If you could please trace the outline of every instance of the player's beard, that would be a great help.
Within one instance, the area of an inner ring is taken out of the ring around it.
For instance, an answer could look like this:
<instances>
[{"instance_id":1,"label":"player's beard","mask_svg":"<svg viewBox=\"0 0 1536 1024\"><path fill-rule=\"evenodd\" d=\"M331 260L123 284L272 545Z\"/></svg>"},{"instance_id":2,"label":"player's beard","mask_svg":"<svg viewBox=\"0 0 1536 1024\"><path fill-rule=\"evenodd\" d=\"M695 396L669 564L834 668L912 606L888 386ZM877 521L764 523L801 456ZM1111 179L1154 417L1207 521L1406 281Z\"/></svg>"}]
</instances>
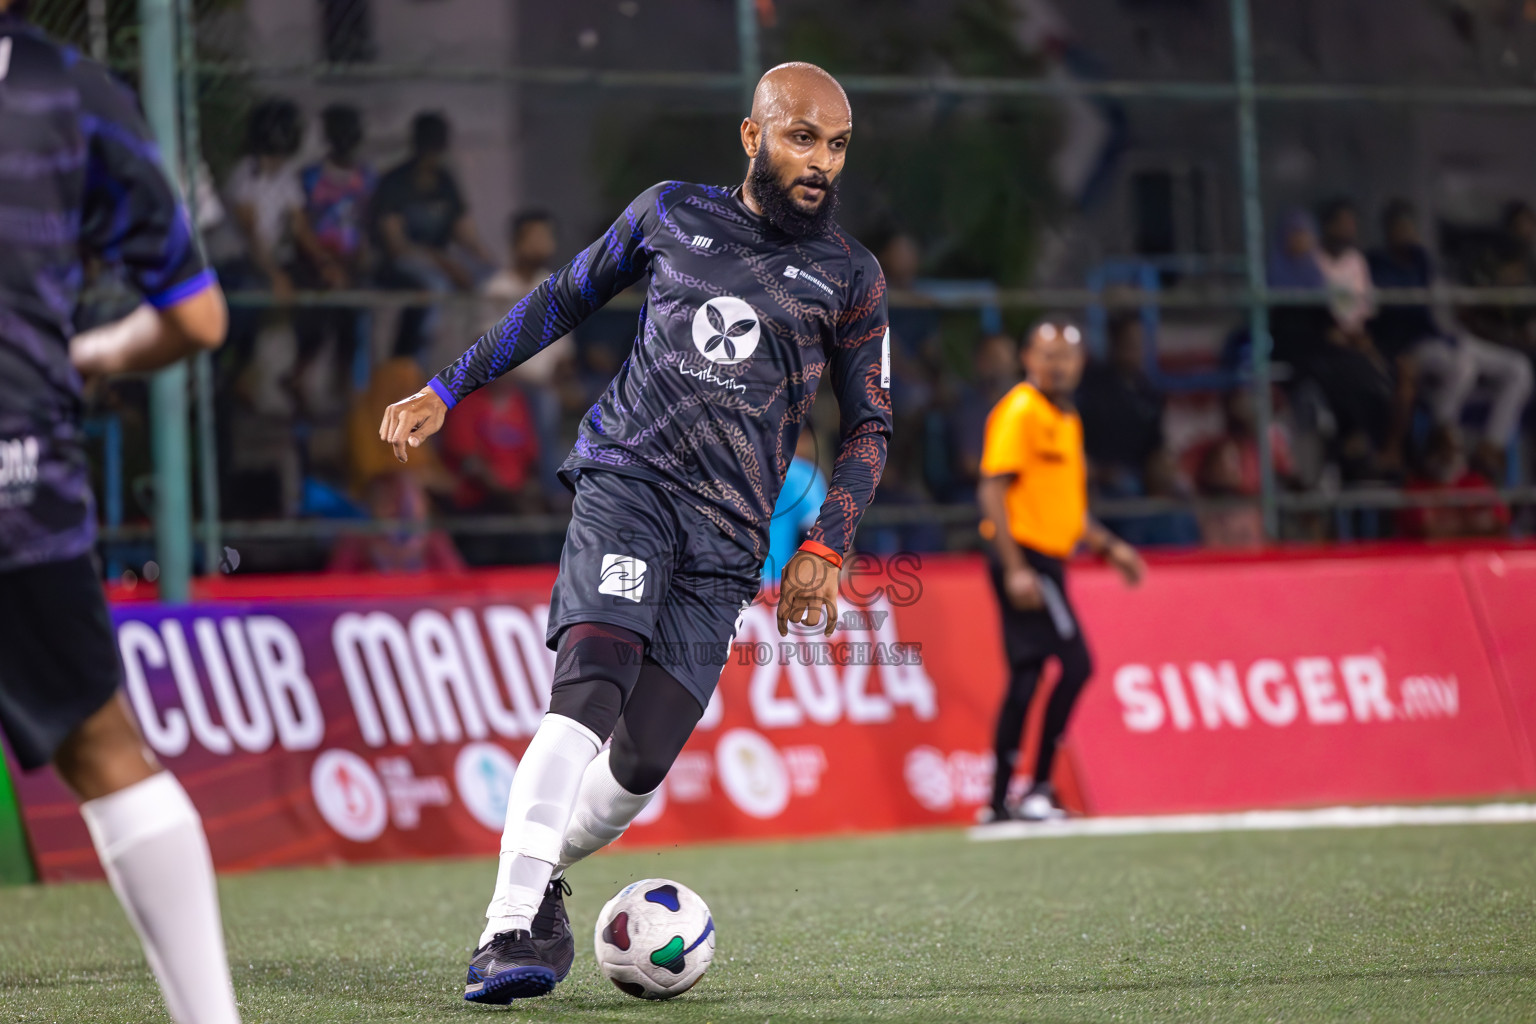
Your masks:
<instances>
[{"instance_id":1,"label":"player's beard","mask_svg":"<svg viewBox=\"0 0 1536 1024\"><path fill-rule=\"evenodd\" d=\"M765 141L750 163L748 181L750 191L768 222L793 237L810 237L824 234L832 221L838 202L837 180L807 176L796 180L785 187L780 171L775 165ZM811 183L825 189L822 200L814 212L807 213L792 199L791 190L795 185Z\"/></svg>"}]
</instances>

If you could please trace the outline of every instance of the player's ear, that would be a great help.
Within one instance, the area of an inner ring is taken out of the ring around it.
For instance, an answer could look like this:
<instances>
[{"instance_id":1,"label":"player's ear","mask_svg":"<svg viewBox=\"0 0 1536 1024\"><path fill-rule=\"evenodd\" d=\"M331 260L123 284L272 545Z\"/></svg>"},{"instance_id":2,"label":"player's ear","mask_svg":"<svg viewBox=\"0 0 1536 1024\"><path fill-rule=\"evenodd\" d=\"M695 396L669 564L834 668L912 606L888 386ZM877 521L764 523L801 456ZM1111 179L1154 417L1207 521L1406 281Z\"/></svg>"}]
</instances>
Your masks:
<instances>
[{"instance_id":1,"label":"player's ear","mask_svg":"<svg viewBox=\"0 0 1536 1024\"><path fill-rule=\"evenodd\" d=\"M749 159L755 158L760 144L761 134L761 127L750 117L745 117L742 122L740 129L741 141L745 152Z\"/></svg>"}]
</instances>

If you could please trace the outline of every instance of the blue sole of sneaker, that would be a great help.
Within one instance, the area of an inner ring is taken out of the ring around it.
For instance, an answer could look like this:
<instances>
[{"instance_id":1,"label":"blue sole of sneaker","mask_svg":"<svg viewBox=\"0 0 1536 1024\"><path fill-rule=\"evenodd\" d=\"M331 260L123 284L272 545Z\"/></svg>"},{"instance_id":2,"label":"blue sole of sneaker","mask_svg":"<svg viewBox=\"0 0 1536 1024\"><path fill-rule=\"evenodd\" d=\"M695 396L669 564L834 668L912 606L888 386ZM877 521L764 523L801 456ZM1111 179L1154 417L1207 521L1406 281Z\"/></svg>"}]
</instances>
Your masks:
<instances>
[{"instance_id":1,"label":"blue sole of sneaker","mask_svg":"<svg viewBox=\"0 0 1536 1024\"><path fill-rule=\"evenodd\" d=\"M516 999L541 996L553 991L557 981L555 973L547 967L530 966L507 969L485 982L477 990L465 989L464 1000L472 1002L495 1005L505 1005Z\"/></svg>"}]
</instances>

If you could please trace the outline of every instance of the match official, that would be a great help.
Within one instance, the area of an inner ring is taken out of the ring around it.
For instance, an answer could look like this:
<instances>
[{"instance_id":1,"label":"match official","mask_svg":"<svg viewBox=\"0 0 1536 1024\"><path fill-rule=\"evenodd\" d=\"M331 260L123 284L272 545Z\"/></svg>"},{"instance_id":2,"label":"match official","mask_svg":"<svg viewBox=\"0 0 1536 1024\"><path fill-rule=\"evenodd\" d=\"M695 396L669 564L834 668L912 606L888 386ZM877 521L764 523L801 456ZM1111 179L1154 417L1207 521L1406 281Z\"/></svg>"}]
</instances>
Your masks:
<instances>
[{"instance_id":1,"label":"match official","mask_svg":"<svg viewBox=\"0 0 1536 1024\"><path fill-rule=\"evenodd\" d=\"M982 535L990 541L990 573L998 598L1009 676L1007 692L998 716L995 739L996 765L989 820L1047 820L1064 817L1050 781L1053 758L1076 700L1092 674L1091 654L1065 585L1065 563L1081 542L1113 564L1130 586L1140 582L1146 567L1135 550L1089 518L1081 420L1072 401L1085 363L1080 329L1066 322L1046 321L1036 326L1027 337L1022 359L1027 379L1008 392L988 415L978 489ZM1062 671L1046 708L1031 789L1015 810L1006 801L1028 711L1047 659L1056 658Z\"/></svg>"}]
</instances>

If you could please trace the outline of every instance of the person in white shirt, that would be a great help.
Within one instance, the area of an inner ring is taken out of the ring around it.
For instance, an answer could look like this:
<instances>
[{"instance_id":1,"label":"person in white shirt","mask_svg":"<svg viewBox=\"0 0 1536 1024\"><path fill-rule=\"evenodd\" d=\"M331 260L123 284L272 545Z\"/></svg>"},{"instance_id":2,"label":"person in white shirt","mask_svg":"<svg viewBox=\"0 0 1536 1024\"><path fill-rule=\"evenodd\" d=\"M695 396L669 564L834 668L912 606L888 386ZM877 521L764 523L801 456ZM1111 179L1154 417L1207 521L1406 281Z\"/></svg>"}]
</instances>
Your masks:
<instances>
[{"instance_id":1,"label":"person in white shirt","mask_svg":"<svg viewBox=\"0 0 1536 1024\"><path fill-rule=\"evenodd\" d=\"M1379 376L1391 379L1383 384L1394 389L1393 410L1384 441L1377 455L1383 468L1391 471L1399 467L1414 399L1414 383L1411 375L1396 374L1375 344L1369 325L1377 315L1378 307L1369 264L1358 245L1358 218L1353 205L1348 200L1336 199L1323 205L1318 216L1322 243L1314 255L1329 294L1331 312L1343 345L1367 357Z\"/></svg>"},{"instance_id":2,"label":"person in white shirt","mask_svg":"<svg viewBox=\"0 0 1536 1024\"><path fill-rule=\"evenodd\" d=\"M288 269L294 257L294 235L306 201L295 168L290 164L302 141L302 126L298 108L292 101L275 99L262 102L251 113L248 128L247 154L235 167L225 185L229 203L245 241L251 265L280 301L292 298L293 284Z\"/></svg>"},{"instance_id":3,"label":"person in white shirt","mask_svg":"<svg viewBox=\"0 0 1536 1024\"><path fill-rule=\"evenodd\" d=\"M1316 258L1328 288L1331 309L1337 326L1353 340L1370 341L1367 323L1377 314L1377 303L1368 262L1358 246L1358 223L1356 211L1346 200L1336 200L1325 205L1320 214L1321 242Z\"/></svg>"},{"instance_id":4,"label":"person in white shirt","mask_svg":"<svg viewBox=\"0 0 1536 1024\"><path fill-rule=\"evenodd\" d=\"M296 290L290 272L295 253L295 230L303 224L304 197L293 160L300 147L303 131L299 108L290 100L273 98L258 103L247 117L245 153L224 182L224 200L234 226L227 254L216 266L221 282L230 291L268 291L285 308ZM270 311L258 307L235 305L230 309L228 337L218 367L218 389L222 393L236 384L252 363L257 339Z\"/></svg>"},{"instance_id":5,"label":"person in white shirt","mask_svg":"<svg viewBox=\"0 0 1536 1024\"><path fill-rule=\"evenodd\" d=\"M1493 480L1501 477L1505 451L1517 432L1532 392L1533 372L1525 354L1475 336L1431 303L1383 308L1371 326L1378 346L1388 358L1396 358L1401 372L1421 382L1424 398L1439 427L1459 433L1466 407L1476 398L1485 398L1488 411L1478 440L1471 447L1476 468ZM1427 248L1421 243L1413 207L1403 200L1392 200L1382 212L1383 246L1370 254L1369 263L1374 283L1381 288L1432 288L1436 282L1435 264Z\"/></svg>"}]
</instances>

